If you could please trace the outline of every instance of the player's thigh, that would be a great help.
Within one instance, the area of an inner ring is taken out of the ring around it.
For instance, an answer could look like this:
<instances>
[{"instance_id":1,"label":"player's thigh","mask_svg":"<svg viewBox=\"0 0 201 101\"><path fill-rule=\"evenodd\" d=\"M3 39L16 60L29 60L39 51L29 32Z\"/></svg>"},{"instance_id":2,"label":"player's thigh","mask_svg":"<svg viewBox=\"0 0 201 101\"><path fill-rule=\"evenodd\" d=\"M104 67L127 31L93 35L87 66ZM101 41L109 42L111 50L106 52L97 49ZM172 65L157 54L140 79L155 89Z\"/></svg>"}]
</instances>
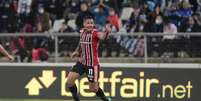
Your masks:
<instances>
[{"instance_id":1,"label":"player's thigh","mask_svg":"<svg viewBox=\"0 0 201 101\"><path fill-rule=\"evenodd\" d=\"M71 70L68 75L68 77L67 84L70 85L74 85L76 79L77 79L84 73L84 69L82 64L78 62L71 68Z\"/></svg>"},{"instance_id":2,"label":"player's thigh","mask_svg":"<svg viewBox=\"0 0 201 101\"><path fill-rule=\"evenodd\" d=\"M87 72L86 72L89 82L98 82L99 78L99 73L100 67L99 66L95 66L93 67L89 67L87 68Z\"/></svg>"},{"instance_id":3,"label":"player's thigh","mask_svg":"<svg viewBox=\"0 0 201 101\"><path fill-rule=\"evenodd\" d=\"M98 81L99 77L99 73L100 67L98 66L93 66L95 67L88 68L87 77L88 77L90 90L96 92L99 88L99 82Z\"/></svg>"},{"instance_id":4,"label":"player's thigh","mask_svg":"<svg viewBox=\"0 0 201 101\"><path fill-rule=\"evenodd\" d=\"M80 76L80 74L75 72L69 72L68 76L67 79L68 77L67 82L68 86L73 86L75 84L75 80L79 78Z\"/></svg>"}]
</instances>

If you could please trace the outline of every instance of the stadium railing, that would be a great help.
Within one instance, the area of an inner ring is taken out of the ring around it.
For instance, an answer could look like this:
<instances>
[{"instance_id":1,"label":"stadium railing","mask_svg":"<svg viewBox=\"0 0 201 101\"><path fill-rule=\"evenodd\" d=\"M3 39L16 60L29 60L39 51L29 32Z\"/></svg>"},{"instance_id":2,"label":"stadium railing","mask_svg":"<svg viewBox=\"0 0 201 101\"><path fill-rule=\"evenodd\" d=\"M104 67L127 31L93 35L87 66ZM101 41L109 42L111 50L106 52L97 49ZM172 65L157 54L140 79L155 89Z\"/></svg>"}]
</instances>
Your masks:
<instances>
[{"instance_id":1,"label":"stadium railing","mask_svg":"<svg viewBox=\"0 0 201 101\"><path fill-rule=\"evenodd\" d=\"M144 42L144 53L143 57L144 59L144 63L148 63L148 43L147 41L148 37L163 37L165 35L171 35L192 37L201 37L201 33L178 33L174 34L170 33L166 34L162 33L143 33L145 32L141 33L142 32L135 33L131 33L120 32L116 33L111 33L110 36L132 36L130 37L137 36L141 36L143 38ZM34 36L35 37L43 37L41 36L51 37L54 39L54 43L55 45L54 44L55 53L54 58L55 62L58 62L59 52L58 45L58 41L59 43L58 37L73 37L71 36L75 37L79 37L79 33L2 33L1 32L0 37L20 37L18 36L30 37Z\"/></svg>"}]
</instances>

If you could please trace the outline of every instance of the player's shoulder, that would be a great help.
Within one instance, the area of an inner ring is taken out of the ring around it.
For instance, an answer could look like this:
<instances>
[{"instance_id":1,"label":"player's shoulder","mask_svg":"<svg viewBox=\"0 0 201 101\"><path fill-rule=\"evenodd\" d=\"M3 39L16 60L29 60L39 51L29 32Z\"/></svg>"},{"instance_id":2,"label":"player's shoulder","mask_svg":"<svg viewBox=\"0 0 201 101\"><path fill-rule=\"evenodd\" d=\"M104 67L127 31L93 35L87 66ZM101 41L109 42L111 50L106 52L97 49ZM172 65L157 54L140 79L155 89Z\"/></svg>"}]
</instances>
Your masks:
<instances>
[{"instance_id":1,"label":"player's shoulder","mask_svg":"<svg viewBox=\"0 0 201 101\"><path fill-rule=\"evenodd\" d=\"M95 27L92 31L92 33L98 33L100 31L96 28Z\"/></svg>"},{"instance_id":2,"label":"player's shoulder","mask_svg":"<svg viewBox=\"0 0 201 101\"><path fill-rule=\"evenodd\" d=\"M84 31L84 29L80 29L80 31L78 32L83 33Z\"/></svg>"}]
</instances>

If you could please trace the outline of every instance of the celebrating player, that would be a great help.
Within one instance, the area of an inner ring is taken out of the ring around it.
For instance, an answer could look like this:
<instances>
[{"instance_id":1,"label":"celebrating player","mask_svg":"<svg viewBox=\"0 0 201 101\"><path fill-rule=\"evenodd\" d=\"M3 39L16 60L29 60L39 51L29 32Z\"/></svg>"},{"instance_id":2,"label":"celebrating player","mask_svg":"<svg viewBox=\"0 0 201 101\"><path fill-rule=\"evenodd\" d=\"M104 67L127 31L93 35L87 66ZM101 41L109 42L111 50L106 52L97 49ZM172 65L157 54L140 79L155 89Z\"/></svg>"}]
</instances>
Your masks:
<instances>
[{"instance_id":1,"label":"celebrating player","mask_svg":"<svg viewBox=\"0 0 201 101\"><path fill-rule=\"evenodd\" d=\"M68 82L67 80L68 87L72 94L75 101L80 101L77 92L77 88L75 84L75 80L85 73L86 73L88 78L89 82L90 91L95 92L98 97L104 101L111 101L111 99L106 97L104 93L100 87L98 82L99 76L100 67L98 53L99 41L102 40L106 39L111 29L109 23L107 26L106 24L105 31L103 32L99 32L94 26L94 21L92 17L88 16L89 17L85 17L84 20L83 24L84 28L79 32L81 32L80 37L80 41L78 46L74 52L72 54L72 58L74 58L78 57L79 59L76 64L75 64L71 70L68 75Z\"/></svg>"}]
</instances>

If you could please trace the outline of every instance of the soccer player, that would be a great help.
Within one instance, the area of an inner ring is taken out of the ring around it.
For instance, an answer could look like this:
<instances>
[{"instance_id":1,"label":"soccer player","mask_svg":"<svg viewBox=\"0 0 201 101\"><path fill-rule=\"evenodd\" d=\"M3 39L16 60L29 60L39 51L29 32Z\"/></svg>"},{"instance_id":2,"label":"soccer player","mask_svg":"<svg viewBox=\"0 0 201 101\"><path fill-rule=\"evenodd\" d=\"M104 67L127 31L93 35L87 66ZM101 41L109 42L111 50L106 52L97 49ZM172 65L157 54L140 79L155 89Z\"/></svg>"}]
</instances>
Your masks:
<instances>
[{"instance_id":1,"label":"soccer player","mask_svg":"<svg viewBox=\"0 0 201 101\"><path fill-rule=\"evenodd\" d=\"M89 16L88 16L84 18L83 27L84 28L80 30L80 41L78 46L74 52L73 52L71 57L74 58L75 58L77 57L78 61L77 62L72 68L68 75L68 79L67 84L70 91L75 101L80 101L79 97L77 93L77 88L75 84L75 80L85 73L86 73L89 81L89 85L90 91L95 92L98 97L104 101L111 101L111 99L106 97L104 93L100 87L98 82L99 76L100 67L98 53L99 41L102 40L106 39L110 31L111 30L110 25L106 25L105 30L104 32L99 32L95 27L93 18Z\"/></svg>"},{"instance_id":2,"label":"soccer player","mask_svg":"<svg viewBox=\"0 0 201 101\"><path fill-rule=\"evenodd\" d=\"M6 56L9 60L13 61L14 60L13 56L8 53L0 43L0 53L1 53Z\"/></svg>"}]
</instances>

